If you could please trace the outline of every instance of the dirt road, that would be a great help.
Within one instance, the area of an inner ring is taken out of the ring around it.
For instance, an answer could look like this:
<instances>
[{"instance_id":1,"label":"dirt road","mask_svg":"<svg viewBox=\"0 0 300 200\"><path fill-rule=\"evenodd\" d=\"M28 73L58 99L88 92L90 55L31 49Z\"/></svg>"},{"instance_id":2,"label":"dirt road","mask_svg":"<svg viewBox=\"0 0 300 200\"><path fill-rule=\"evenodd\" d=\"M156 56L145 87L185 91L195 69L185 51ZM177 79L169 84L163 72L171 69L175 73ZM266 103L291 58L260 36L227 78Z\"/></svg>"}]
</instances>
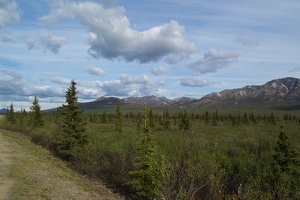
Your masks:
<instances>
[{"instance_id":1,"label":"dirt road","mask_svg":"<svg viewBox=\"0 0 300 200\"><path fill-rule=\"evenodd\" d=\"M25 137L19 134L6 131L0 129L0 200L21 199L41 199L66 200L70 199L79 200L85 199L87 200L102 199L104 200L125 199L113 193L103 185L97 182L93 182L69 169L64 162L52 156L50 152L38 146L33 144Z\"/></svg>"}]
</instances>

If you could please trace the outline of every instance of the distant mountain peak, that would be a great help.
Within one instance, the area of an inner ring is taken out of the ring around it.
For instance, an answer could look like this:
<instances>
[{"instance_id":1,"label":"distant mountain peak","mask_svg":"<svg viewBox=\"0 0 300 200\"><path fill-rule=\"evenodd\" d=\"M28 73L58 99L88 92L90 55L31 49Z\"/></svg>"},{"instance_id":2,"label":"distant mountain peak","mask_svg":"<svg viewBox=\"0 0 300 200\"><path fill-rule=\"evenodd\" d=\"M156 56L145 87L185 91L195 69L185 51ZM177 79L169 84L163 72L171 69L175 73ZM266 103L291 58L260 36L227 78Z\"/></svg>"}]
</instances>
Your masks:
<instances>
[{"instance_id":1,"label":"distant mountain peak","mask_svg":"<svg viewBox=\"0 0 300 200\"><path fill-rule=\"evenodd\" d=\"M291 77L287 77L285 78L275 79L268 82L262 85L248 85L242 88L232 89L227 89L220 92L216 92L206 95L199 99L192 98L186 97L182 97L174 99L169 99L165 97L150 96L138 97L127 97L120 100L121 104L134 104L141 105L146 103L151 106L171 106L188 108L201 107L224 107L242 105L246 106L255 105L287 105L300 102L300 79ZM116 104L118 98L114 97L105 97L103 96L92 102L81 104L85 107L97 107L106 105L111 105Z\"/></svg>"}]
</instances>

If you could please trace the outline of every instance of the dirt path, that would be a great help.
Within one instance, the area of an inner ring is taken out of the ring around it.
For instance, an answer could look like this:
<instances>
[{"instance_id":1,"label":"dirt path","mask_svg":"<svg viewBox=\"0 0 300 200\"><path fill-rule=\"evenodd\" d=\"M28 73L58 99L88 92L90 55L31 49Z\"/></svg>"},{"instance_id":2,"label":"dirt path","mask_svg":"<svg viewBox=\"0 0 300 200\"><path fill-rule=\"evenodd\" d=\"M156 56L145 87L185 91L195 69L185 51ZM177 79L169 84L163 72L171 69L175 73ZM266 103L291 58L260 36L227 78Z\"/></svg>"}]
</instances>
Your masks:
<instances>
[{"instance_id":1,"label":"dirt path","mask_svg":"<svg viewBox=\"0 0 300 200\"><path fill-rule=\"evenodd\" d=\"M5 199L7 199L7 195L9 190L12 186L14 182L14 180L13 179L9 177L10 169L10 167L12 163L11 155L12 153L10 144L6 141L1 133L0 134L0 200Z\"/></svg>"},{"instance_id":2,"label":"dirt path","mask_svg":"<svg viewBox=\"0 0 300 200\"><path fill-rule=\"evenodd\" d=\"M113 193L103 185L99 183L93 182L69 169L64 162L52 156L50 152L28 141L26 137L18 134L2 130L0 130L0 200L21 199L41 199L66 200L70 199L79 200L85 199L86 200L104 200L125 199Z\"/></svg>"}]
</instances>

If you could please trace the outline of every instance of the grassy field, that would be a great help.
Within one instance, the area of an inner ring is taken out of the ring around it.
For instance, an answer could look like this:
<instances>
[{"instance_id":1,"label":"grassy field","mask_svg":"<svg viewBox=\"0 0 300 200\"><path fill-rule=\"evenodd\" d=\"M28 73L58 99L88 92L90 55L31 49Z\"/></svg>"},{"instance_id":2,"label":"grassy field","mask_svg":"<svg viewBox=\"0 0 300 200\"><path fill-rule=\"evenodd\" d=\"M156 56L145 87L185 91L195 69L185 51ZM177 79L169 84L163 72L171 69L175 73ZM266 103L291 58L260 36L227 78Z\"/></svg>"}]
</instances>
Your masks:
<instances>
[{"instance_id":1,"label":"grassy field","mask_svg":"<svg viewBox=\"0 0 300 200\"><path fill-rule=\"evenodd\" d=\"M151 131L158 150L158 155L163 155L167 164L167 174L168 179L162 189L162 195L166 199L272 199L274 194L270 180L272 166L274 162L273 158L274 150L281 129L280 115L285 114L284 131L288 136L291 147L300 153L300 138L299 111L282 112L277 110L234 109L218 110L188 110L190 125L188 130L179 129L178 125L181 119L182 109L169 108L171 126L166 130L163 125L162 107L155 107L153 111L153 124ZM111 107L104 110L92 110L86 112L88 121L87 129L90 139L88 147L71 163L76 170L94 179L99 179L114 186L118 191L131 198L134 192L128 183L131 179L128 172L134 170L134 161L138 144L144 133L137 131L137 122L141 117L136 109L132 111L128 108L121 108L124 116L123 121L123 133L115 132L115 124L114 109ZM1 124L3 128L16 130L30 136L34 142L51 149L51 143L54 135L60 130L59 123L55 123L55 115L48 115L46 124L44 128L33 131L26 126L26 116L23 120L17 119L15 125ZM246 112L248 123L243 120ZM295 186L299 189L294 191L299 192L300 184ZM207 111L208 118L204 119Z\"/></svg>"},{"instance_id":2,"label":"grassy field","mask_svg":"<svg viewBox=\"0 0 300 200\"><path fill-rule=\"evenodd\" d=\"M0 130L1 138L0 145L6 146L5 151L1 151L1 167L3 170L3 164L6 163L6 174L1 173L1 179L6 181L0 185L1 190L0 199L75 199L105 199L109 200L122 198L114 194L99 182L91 181L70 169L66 163L56 158L47 150L30 142L27 137L16 133L2 130ZM7 156L3 157L5 152Z\"/></svg>"}]
</instances>

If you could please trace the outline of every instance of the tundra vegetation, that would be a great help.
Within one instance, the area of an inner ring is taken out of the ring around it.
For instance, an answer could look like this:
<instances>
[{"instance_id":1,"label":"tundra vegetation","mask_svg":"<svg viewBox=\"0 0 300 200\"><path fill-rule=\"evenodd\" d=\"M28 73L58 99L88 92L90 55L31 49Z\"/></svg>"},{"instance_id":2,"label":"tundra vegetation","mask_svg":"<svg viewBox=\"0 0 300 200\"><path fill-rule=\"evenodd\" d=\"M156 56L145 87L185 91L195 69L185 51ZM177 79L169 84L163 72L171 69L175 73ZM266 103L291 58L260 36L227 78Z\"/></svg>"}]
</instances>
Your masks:
<instances>
[{"instance_id":1,"label":"tundra vegetation","mask_svg":"<svg viewBox=\"0 0 300 200\"><path fill-rule=\"evenodd\" d=\"M263 199L299 199L300 193L300 163L299 159L300 137L299 111L292 111L284 112L272 110L247 110L225 109L221 110L203 109L179 109L164 107L154 109L146 104L140 111L122 110L122 106L119 101L112 110L82 111L77 101L76 84L73 80L66 93L66 104L54 111L42 114L36 97L29 113L24 110L20 112L14 112L12 103L5 119L2 119L1 128L13 130L26 135L34 142L50 150L59 157L66 160L77 171L95 180L100 179L106 182L119 192L132 199Z\"/></svg>"}]
</instances>

